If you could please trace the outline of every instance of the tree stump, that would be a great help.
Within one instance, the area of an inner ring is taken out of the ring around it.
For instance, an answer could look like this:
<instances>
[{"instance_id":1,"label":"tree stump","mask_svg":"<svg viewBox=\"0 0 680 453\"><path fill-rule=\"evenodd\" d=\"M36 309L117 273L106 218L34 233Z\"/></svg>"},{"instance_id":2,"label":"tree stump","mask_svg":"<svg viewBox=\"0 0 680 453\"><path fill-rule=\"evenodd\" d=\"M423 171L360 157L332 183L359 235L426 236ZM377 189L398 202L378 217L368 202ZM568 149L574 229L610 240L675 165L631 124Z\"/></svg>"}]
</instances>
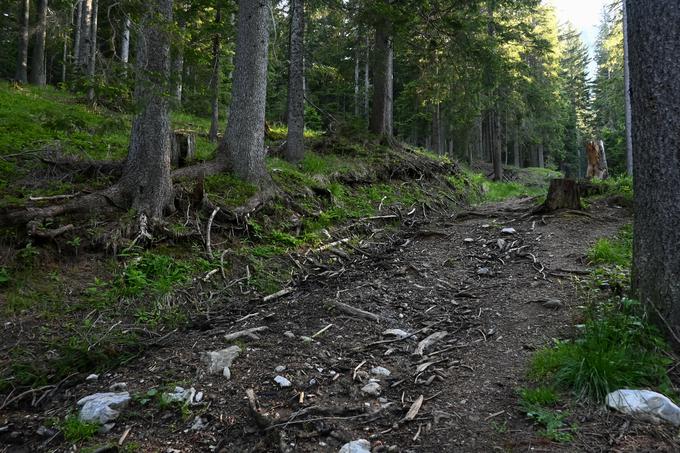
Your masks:
<instances>
[{"instance_id":1,"label":"tree stump","mask_svg":"<svg viewBox=\"0 0 680 453\"><path fill-rule=\"evenodd\" d=\"M193 160L195 153L196 146L195 133L188 131L178 131L173 132L171 161L171 165L177 168L183 167Z\"/></svg>"},{"instance_id":2,"label":"tree stump","mask_svg":"<svg viewBox=\"0 0 680 453\"><path fill-rule=\"evenodd\" d=\"M550 212L560 209L581 210L580 188L578 182L572 179L552 179L550 183L548 194L545 201L536 211L541 213Z\"/></svg>"},{"instance_id":3,"label":"tree stump","mask_svg":"<svg viewBox=\"0 0 680 453\"><path fill-rule=\"evenodd\" d=\"M604 145L603 140L597 141L589 141L586 146L587 168L586 179L606 179L608 176L608 167Z\"/></svg>"}]
</instances>

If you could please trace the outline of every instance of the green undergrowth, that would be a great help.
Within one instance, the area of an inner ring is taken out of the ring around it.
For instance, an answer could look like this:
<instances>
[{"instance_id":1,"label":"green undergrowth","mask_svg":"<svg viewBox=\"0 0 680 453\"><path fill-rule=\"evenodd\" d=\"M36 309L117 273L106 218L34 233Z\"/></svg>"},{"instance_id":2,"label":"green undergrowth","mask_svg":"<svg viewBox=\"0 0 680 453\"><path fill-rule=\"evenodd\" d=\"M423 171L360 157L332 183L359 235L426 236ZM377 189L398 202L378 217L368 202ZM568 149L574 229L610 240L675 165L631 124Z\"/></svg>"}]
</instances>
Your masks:
<instances>
[{"instance_id":1,"label":"green undergrowth","mask_svg":"<svg viewBox=\"0 0 680 453\"><path fill-rule=\"evenodd\" d=\"M557 389L581 400L586 399L601 403L609 392L623 388L652 388L670 397L675 397L667 372L671 362L667 355L668 345L655 325L651 323L643 306L638 302L627 297L632 253L632 227L626 226L612 239L600 239L591 249L588 255L590 262L596 265L592 274L583 282L582 290L588 302L583 311L583 323L576 326L575 338L556 341L550 346L535 353L530 366L529 377L539 385Z\"/></svg>"},{"instance_id":2,"label":"green undergrowth","mask_svg":"<svg viewBox=\"0 0 680 453\"><path fill-rule=\"evenodd\" d=\"M520 389L517 391L520 401L520 407L527 417L534 421L540 428L539 434L555 442L569 442L573 440L573 433L577 428L569 423L568 419L570 414L566 411L560 408L559 402L560 398L557 392L553 388L540 386L542 387Z\"/></svg>"},{"instance_id":3,"label":"green undergrowth","mask_svg":"<svg viewBox=\"0 0 680 453\"><path fill-rule=\"evenodd\" d=\"M633 200L633 177L625 175L621 175L608 178L604 180L594 179L588 182L594 185L600 187L602 193L590 198L608 198L614 196L620 197L631 204Z\"/></svg>"},{"instance_id":4,"label":"green undergrowth","mask_svg":"<svg viewBox=\"0 0 680 453\"><path fill-rule=\"evenodd\" d=\"M470 199L475 203L494 202L503 201L513 198L536 197L544 197L547 193L548 184L550 179L555 177L559 177L559 173L553 171L548 169L538 168L523 168L520 181L509 181L499 182L488 180L483 174L474 172L469 170L464 171L462 177L451 177L450 182L458 189L468 194ZM528 174L533 176L530 178L524 178Z\"/></svg>"}]
</instances>

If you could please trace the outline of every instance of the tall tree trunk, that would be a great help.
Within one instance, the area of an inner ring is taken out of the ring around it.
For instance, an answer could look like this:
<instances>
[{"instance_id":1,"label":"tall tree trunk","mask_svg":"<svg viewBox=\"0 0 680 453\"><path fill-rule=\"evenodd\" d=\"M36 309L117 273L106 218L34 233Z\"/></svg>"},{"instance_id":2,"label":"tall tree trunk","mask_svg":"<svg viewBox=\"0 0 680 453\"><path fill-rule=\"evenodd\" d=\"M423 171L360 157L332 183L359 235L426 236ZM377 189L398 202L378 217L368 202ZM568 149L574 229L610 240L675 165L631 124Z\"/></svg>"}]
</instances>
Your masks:
<instances>
[{"instance_id":1,"label":"tall tree trunk","mask_svg":"<svg viewBox=\"0 0 680 453\"><path fill-rule=\"evenodd\" d=\"M514 166L519 168L520 167L521 167L520 159L520 155L519 132L519 128L515 125L514 134L513 148L514 160Z\"/></svg>"},{"instance_id":2,"label":"tall tree trunk","mask_svg":"<svg viewBox=\"0 0 680 453\"><path fill-rule=\"evenodd\" d=\"M218 151L219 157L231 167L236 176L261 186L268 184L270 179L265 164L264 132L266 96L270 15L268 3L257 0L241 0L239 4L237 20L236 53L235 51L231 102L227 128Z\"/></svg>"},{"instance_id":3,"label":"tall tree trunk","mask_svg":"<svg viewBox=\"0 0 680 453\"><path fill-rule=\"evenodd\" d=\"M90 53L91 31L91 22L92 0L82 0L81 9L80 31L78 47L78 55L77 64L82 74L85 71L89 62Z\"/></svg>"},{"instance_id":4,"label":"tall tree trunk","mask_svg":"<svg viewBox=\"0 0 680 453\"><path fill-rule=\"evenodd\" d=\"M440 118L439 103L432 104L432 119L431 123L432 145L432 151L438 154L441 154L441 134L440 129L441 125L440 122Z\"/></svg>"},{"instance_id":5,"label":"tall tree trunk","mask_svg":"<svg viewBox=\"0 0 680 453\"><path fill-rule=\"evenodd\" d=\"M73 44L73 58L72 62L74 65L78 65L79 59L80 46L81 34L82 20L83 0L78 0L75 7L76 9L76 13L74 25L75 28Z\"/></svg>"},{"instance_id":6,"label":"tall tree trunk","mask_svg":"<svg viewBox=\"0 0 680 453\"><path fill-rule=\"evenodd\" d=\"M209 138L211 142L216 142L218 137L219 125L219 97L222 74L221 65L221 37L220 33L216 33L213 37L212 50L213 55L212 68L212 72L210 82L211 106L211 124L209 134ZM219 26L221 22L221 10L219 4L216 11L215 22Z\"/></svg>"},{"instance_id":7,"label":"tall tree trunk","mask_svg":"<svg viewBox=\"0 0 680 453\"><path fill-rule=\"evenodd\" d=\"M364 76L364 116L368 118L369 114L369 104L370 82L369 78L370 54L370 39L367 33L366 38L366 51L365 55Z\"/></svg>"},{"instance_id":8,"label":"tall tree trunk","mask_svg":"<svg viewBox=\"0 0 680 453\"><path fill-rule=\"evenodd\" d=\"M131 22L129 16L126 15L123 21L123 27L121 35L120 50L120 59L123 64L127 66L129 59L130 37L130 32Z\"/></svg>"},{"instance_id":9,"label":"tall tree trunk","mask_svg":"<svg viewBox=\"0 0 680 453\"><path fill-rule=\"evenodd\" d=\"M290 0L291 9L290 16L290 43L289 50L290 54L288 98L287 108L288 114L288 131L285 158L290 162L298 162L304 157L304 92L303 81L304 29L305 25L304 10L304 0Z\"/></svg>"},{"instance_id":10,"label":"tall tree trunk","mask_svg":"<svg viewBox=\"0 0 680 453\"><path fill-rule=\"evenodd\" d=\"M632 120L632 131L634 174L634 261L632 281L634 290L640 301L663 320L677 343L680 326L680 230L680 152L680 48L678 44L678 24L680 20L680 9L674 1L627 1L630 65Z\"/></svg>"},{"instance_id":11,"label":"tall tree trunk","mask_svg":"<svg viewBox=\"0 0 680 453\"><path fill-rule=\"evenodd\" d=\"M372 109L369 124L370 131L391 140L393 133L392 115L393 105L393 57L392 34L392 23L385 18L376 26L375 39L374 62L374 87Z\"/></svg>"},{"instance_id":12,"label":"tall tree trunk","mask_svg":"<svg viewBox=\"0 0 680 453\"><path fill-rule=\"evenodd\" d=\"M492 158L494 173L493 179L496 181L502 181L503 179L502 145L501 138L501 130L500 117L497 108L492 111L491 116L492 122L491 120L492 128L491 132L492 144Z\"/></svg>"},{"instance_id":13,"label":"tall tree trunk","mask_svg":"<svg viewBox=\"0 0 680 453\"><path fill-rule=\"evenodd\" d=\"M29 32L29 24L30 0L23 0L21 3L21 9L19 19L19 33L17 59L15 78L18 83L26 84L28 80L27 62L28 58Z\"/></svg>"},{"instance_id":14,"label":"tall tree trunk","mask_svg":"<svg viewBox=\"0 0 680 453\"><path fill-rule=\"evenodd\" d=\"M174 80L173 94L174 100L177 106L181 106L182 101L183 89L184 58L184 42L179 42L176 49L176 53L172 61L172 68L171 70L173 82ZM182 35L186 27L186 20L182 17L179 22L179 28Z\"/></svg>"},{"instance_id":15,"label":"tall tree trunk","mask_svg":"<svg viewBox=\"0 0 680 453\"><path fill-rule=\"evenodd\" d=\"M61 82L64 83L66 82L67 74L68 48L68 37L69 36L65 35L63 40L62 57L62 65Z\"/></svg>"},{"instance_id":16,"label":"tall tree trunk","mask_svg":"<svg viewBox=\"0 0 680 453\"><path fill-rule=\"evenodd\" d=\"M38 0L37 9L37 20L35 32L35 39L33 48L31 72L31 83L40 86L44 86L46 83L45 49L47 21L47 0Z\"/></svg>"},{"instance_id":17,"label":"tall tree trunk","mask_svg":"<svg viewBox=\"0 0 680 453\"><path fill-rule=\"evenodd\" d=\"M172 208L173 192L170 171L171 143L171 131L169 107L170 28L172 24L172 0L151 0L144 3L145 11L140 26L142 36L137 39L136 62L136 83L134 96L140 110L133 120L128 156L124 165L123 175L119 183L127 203L130 207L152 219L162 218L163 211Z\"/></svg>"},{"instance_id":18,"label":"tall tree trunk","mask_svg":"<svg viewBox=\"0 0 680 453\"><path fill-rule=\"evenodd\" d=\"M94 78L96 66L96 60L98 48L97 43L98 19L98 0L93 0L91 16L90 39L90 53L87 68L87 75L90 80L90 87L88 90L88 102L94 102L95 95L94 84Z\"/></svg>"},{"instance_id":19,"label":"tall tree trunk","mask_svg":"<svg viewBox=\"0 0 680 453\"><path fill-rule=\"evenodd\" d=\"M360 73L359 42L357 38L357 44L355 50L355 56L354 79L354 114L357 118L360 114L360 86Z\"/></svg>"},{"instance_id":20,"label":"tall tree trunk","mask_svg":"<svg viewBox=\"0 0 680 453\"><path fill-rule=\"evenodd\" d=\"M626 1L624 0L623 3L623 33L624 55L624 61L625 113L626 148L626 164L627 174L633 176L633 158L632 133L631 97L630 88L630 74L628 28L627 19L627 12Z\"/></svg>"},{"instance_id":21,"label":"tall tree trunk","mask_svg":"<svg viewBox=\"0 0 680 453\"><path fill-rule=\"evenodd\" d=\"M537 151L538 167L543 168L544 168L545 164L544 157L544 146L542 142L537 145Z\"/></svg>"}]
</instances>

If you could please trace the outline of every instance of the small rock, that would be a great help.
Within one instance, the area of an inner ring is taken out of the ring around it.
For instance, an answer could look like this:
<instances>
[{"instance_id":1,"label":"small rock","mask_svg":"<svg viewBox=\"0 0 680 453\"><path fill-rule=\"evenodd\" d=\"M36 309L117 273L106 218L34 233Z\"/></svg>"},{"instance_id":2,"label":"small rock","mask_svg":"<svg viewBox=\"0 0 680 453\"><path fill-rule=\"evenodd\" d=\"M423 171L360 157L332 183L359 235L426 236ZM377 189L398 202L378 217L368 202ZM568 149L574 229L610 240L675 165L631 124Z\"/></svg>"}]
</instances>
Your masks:
<instances>
[{"instance_id":1,"label":"small rock","mask_svg":"<svg viewBox=\"0 0 680 453\"><path fill-rule=\"evenodd\" d=\"M55 429L46 427L41 425L36 431L36 434L41 437L51 437L55 435L58 431Z\"/></svg>"},{"instance_id":2,"label":"small rock","mask_svg":"<svg viewBox=\"0 0 680 453\"><path fill-rule=\"evenodd\" d=\"M228 380L230 380L231 376L230 368L228 367L224 367L222 371L223 376Z\"/></svg>"},{"instance_id":3,"label":"small rock","mask_svg":"<svg viewBox=\"0 0 680 453\"><path fill-rule=\"evenodd\" d=\"M485 228L490 228L491 225L489 224L484 224L480 227L487 229Z\"/></svg>"},{"instance_id":4,"label":"small rock","mask_svg":"<svg viewBox=\"0 0 680 453\"><path fill-rule=\"evenodd\" d=\"M194 400L197 403L201 402L203 398L204 395L203 392L199 392L201 391L197 392L195 397Z\"/></svg>"},{"instance_id":5,"label":"small rock","mask_svg":"<svg viewBox=\"0 0 680 453\"><path fill-rule=\"evenodd\" d=\"M279 375L274 378L274 381L282 388L292 387L292 384L289 380L282 376Z\"/></svg>"},{"instance_id":6,"label":"small rock","mask_svg":"<svg viewBox=\"0 0 680 453\"><path fill-rule=\"evenodd\" d=\"M371 453L370 451L371 445L369 441L364 439L360 439L358 440L352 441L343 445L339 451L339 453Z\"/></svg>"},{"instance_id":7,"label":"small rock","mask_svg":"<svg viewBox=\"0 0 680 453\"><path fill-rule=\"evenodd\" d=\"M108 389L112 392L122 392L127 391L127 383L123 382L113 383Z\"/></svg>"},{"instance_id":8,"label":"small rock","mask_svg":"<svg viewBox=\"0 0 680 453\"><path fill-rule=\"evenodd\" d=\"M79 414L79 419L84 422L97 422L105 424L112 420L116 419L119 415L119 410L127 406L131 399L128 392L123 392L119 393L98 393L87 396L78 401L77 405L82 407Z\"/></svg>"},{"instance_id":9,"label":"small rock","mask_svg":"<svg viewBox=\"0 0 680 453\"><path fill-rule=\"evenodd\" d=\"M479 269L478 267L477 274L480 275L491 275L492 273L490 269L486 267L480 267Z\"/></svg>"},{"instance_id":10,"label":"small rock","mask_svg":"<svg viewBox=\"0 0 680 453\"><path fill-rule=\"evenodd\" d=\"M385 330L382 334L384 336L395 336L401 339L403 339L410 336L411 335L407 332L401 329L387 329L389 330Z\"/></svg>"},{"instance_id":11,"label":"small rock","mask_svg":"<svg viewBox=\"0 0 680 453\"><path fill-rule=\"evenodd\" d=\"M106 434L110 432L116 425L116 424L112 422L113 423L108 423L101 426L98 431L101 434Z\"/></svg>"},{"instance_id":12,"label":"small rock","mask_svg":"<svg viewBox=\"0 0 680 453\"><path fill-rule=\"evenodd\" d=\"M563 307L563 303L558 299L550 298L552 299L548 299L542 303L542 306L546 308L551 309L557 310Z\"/></svg>"},{"instance_id":13,"label":"small rock","mask_svg":"<svg viewBox=\"0 0 680 453\"><path fill-rule=\"evenodd\" d=\"M309 384L310 386L314 386L318 384L318 382L315 378L311 378L313 379L310 379Z\"/></svg>"},{"instance_id":14,"label":"small rock","mask_svg":"<svg viewBox=\"0 0 680 453\"><path fill-rule=\"evenodd\" d=\"M289 338L295 338L295 334L294 333L290 331L285 331L283 335Z\"/></svg>"},{"instance_id":15,"label":"small rock","mask_svg":"<svg viewBox=\"0 0 680 453\"><path fill-rule=\"evenodd\" d=\"M372 396L378 396L380 395L381 387L377 382L370 382L360 389L362 392Z\"/></svg>"},{"instance_id":16,"label":"small rock","mask_svg":"<svg viewBox=\"0 0 680 453\"><path fill-rule=\"evenodd\" d=\"M463 242L470 243L474 242L474 239L469 237L468 238L464 238Z\"/></svg>"},{"instance_id":17,"label":"small rock","mask_svg":"<svg viewBox=\"0 0 680 453\"><path fill-rule=\"evenodd\" d=\"M308 336L300 336L301 340L305 343L309 343L314 341L314 339Z\"/></svg>"},{"instance_id":18,"label":"small rock","mask_svg":"<svg viewBox=\"0 0 680 453\"><path fill-rule=\"evenodd\" d=\"M168 402L184 402L190 405L196 405L195 399L196 391L193 386L189 389L185 389L182 387L177 386L172 393L163 393L163 399Z\"/></svg>"},{"instance_id":19,"label":"small rock","mask_svg":"<svg viewBox=\"0 0 680 453\"><path fill-rule=\"evenodd\" d=\"M208 365L208 374L217 374L224 373L225 368L231 367L233 361L238 357L241 352L241 348L238 346L231 346L231 347L218 351L212 351L203 353L202 357L202 361Z\"/></svg>"},{"instance_id":20,"label":"small rock","mask_svg":"<svg viewBox=\"0 0 680 453\"><path fill-rule=\"evenodd\" d=\"M373 367L370 371L370 373L376 376L381 376L386 377L391 375L391 374L390 370L380 366L376 367Z\"/></svg>"},{"instance_id":21,"label":"small rock","mask_svg":"<svg viewBox=\"0 0 680 453\"><path fill-rule=\"evenodd\" d=\"M507 228L503 228L501 231L502 234L506 234L511 235L516 233L516 231L514 228L510 227L505 227Z\"/></svg>"},{"instance_id":22,"label":"small rock","mask_svg":"<svg viewBox=\"0 0 680 453\"><path fill-rule=\"evenodd\" d=\"M275 368L275 372L280 373L286 370L286 366L280 365Z\"/></svg>"},{"instance_id":23,"label":"small rock","mask_svg":"<svg viewBox=\"0 0 680 453\"><path fill-rule=\"evenodd\" d=\"M207 420L199 416L196 416L190 429L196 431L204 429L208 425Z\"/></svg>"},{"instance_id":24,"label":"small rock","mask_svg":"<svg viewBox=\"0 0 680 453\"><path fill-rule=\"evenodd\" d=\"M89 374L85 379L86 381L90 381L97 380L99 377L99 375L95 374Z\"/></svg>"}]
</instances>

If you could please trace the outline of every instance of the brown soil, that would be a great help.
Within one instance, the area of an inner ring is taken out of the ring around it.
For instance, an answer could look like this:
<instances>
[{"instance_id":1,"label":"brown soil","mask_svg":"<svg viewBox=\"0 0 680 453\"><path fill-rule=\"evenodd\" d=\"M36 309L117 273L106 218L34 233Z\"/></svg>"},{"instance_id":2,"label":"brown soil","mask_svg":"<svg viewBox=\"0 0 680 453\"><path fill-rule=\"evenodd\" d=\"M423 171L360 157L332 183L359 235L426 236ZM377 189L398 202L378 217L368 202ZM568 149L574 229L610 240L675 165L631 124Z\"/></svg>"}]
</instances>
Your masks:
<instances>
[{"instance_id":1,"label":"brown soil","mask_svg":"<svg viewBox=\"0 0 680 453\"><path fill-rule=\"evenodd\" d=\"M151 389L178 385L204 392L203 404L185 412L135 398L109 434L98 436L87 445L116 444L126 428L131 428L123 445L137 445L138 451L309 452L337 452L344 442L361 438L370 440L375 451L429 452L480 451L676 451L671 430L626 419L588 403L568 403L568 422L575 427L573 442L561 444L547 440L518 407L517 389L531 384L525 377L532 351L551 343L552 339L570 337L580 319L582 300L575 281L586 268L584 254L597 238L610 236L632 219L628 211L601 202L593 206L589 216L569 214L521 219L531 206L527 199L484 206L466 215L436 217L395 228L374 226L376 231L348 256L338 252L335 260L309 266L292 293L268 302L226 295L219 311L208 313L195 329L168 336L164 345L94 381L85 382L58 393L41 413L16 410L0 415L0 448L6 451L66 451L71 447L60 437L38 436L35 431L51 417L64 417L84 395L106 390L114 382L126 382L130 393L143 396ZM232 380L206 374L200 352L223 349L234 343L245 349L231 368ZM371 368L380 366L390 369L391 376L381 379L381 399L361 394ZM258 427L248 408L246 389L253 389L270 428ZM224 341L223 334L266 325L258 340ZM412 354L418 342L434 332L446 332L446 336L420 356ZM392 327L418 334L409 339L384 344L382 332ZM379 322L337 310L336 300L379 316ZM421 394L425 400L414 420L398 423ZM557 297L565 306L551 310L533 301ZM189 430L197 415L204 418L209 426L199 431ZM283 390L272 380L278 373L294 383ZM312 335L331 325L309 343L299 337ZM514 227L516 234L500 234L503 227ZM434 362L419 374L416 367L426 362ZM280 364L287 368L279 373L274 370Z\"/></svg>"}]
</instances>

